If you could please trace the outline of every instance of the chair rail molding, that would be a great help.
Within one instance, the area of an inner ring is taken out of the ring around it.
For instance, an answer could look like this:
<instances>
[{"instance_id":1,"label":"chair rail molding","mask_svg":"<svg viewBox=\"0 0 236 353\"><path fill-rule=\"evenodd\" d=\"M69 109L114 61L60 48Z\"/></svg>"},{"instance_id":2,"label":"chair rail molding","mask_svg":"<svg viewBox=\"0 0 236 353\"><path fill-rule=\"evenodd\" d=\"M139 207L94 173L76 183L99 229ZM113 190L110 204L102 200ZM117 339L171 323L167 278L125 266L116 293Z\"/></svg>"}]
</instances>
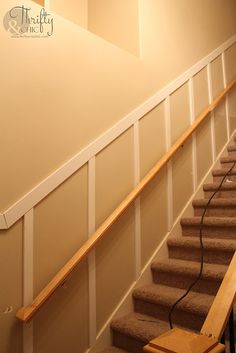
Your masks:
<instances>
[{"instance_id":1,"label":"chair rail molding","mask_svg":"<svg viewBox=\"0 0 236 353\"><path fill-rule=\"evenodd\" d=\"M103 149L142 118L146 114L170 96L175 91L185 83L192 79L192 77L208 65L236 42L236 35L234 35L221 45L205 57L199 61L143 103L124 117L111 128L106 131L60 167L7 209L0 215L0 229L8 229L17 221L55 189L85 164L99 153Z\"/></svg>"}]
</instances>

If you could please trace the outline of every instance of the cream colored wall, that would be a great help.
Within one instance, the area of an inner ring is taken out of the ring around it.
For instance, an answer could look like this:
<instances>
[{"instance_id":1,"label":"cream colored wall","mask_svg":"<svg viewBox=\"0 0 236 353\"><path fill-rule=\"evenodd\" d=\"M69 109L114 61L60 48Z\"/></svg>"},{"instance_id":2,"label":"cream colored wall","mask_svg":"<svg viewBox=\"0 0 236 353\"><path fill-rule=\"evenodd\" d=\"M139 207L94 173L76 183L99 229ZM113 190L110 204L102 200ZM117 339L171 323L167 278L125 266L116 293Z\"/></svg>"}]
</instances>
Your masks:
<instances>
[{"instance_id":1,"label":"cream colored wall","mask_svg":"<svg viewBox=\"0 0 236 353\"><path fill-rule=\"evenodd\" d=\"M0 231L0 279L1 283L0 296L0 330L1 334L0 339L0 353L6 353L11 352L18 353L22 353L22 326L15 317L16 310L22 305L22 291L23 287L22 278L22 229L23 227L21 219L11 228L7 231Z\"/></svg>"},{"instance_id":2,"label":"cream colored wall","mask_svg":"<svg viewBox=\"0 0 236 353\"><path fill-rule=\"evenodd\" d=\"M190 113L188 93L188 87L187 83L180 88L176 91L170 96L170 100L171 132L171 142L173 145L176 141L189 126L190 124Z\"/></svg>"},{"instance_id":3,"label":"cream colored wall","mask_svg":"<svg viewBox=\"0 0 236 353\"><path fill-rule=\"evenodd\" d=\"M48 39L13 40L2 26L0 31L1 41L1 77L5 87L1 90L2 103L0 108L1 118L1 150L7 152L0 157L1 169L5 171L0 175L0 210L4 210L69 158L152 94L223 42L235 33L235 1L211 0L190 1L182 0L177 3L170 0L164 1L140 0L140 15L142 54L142 61L134 56L76 25L54 14L55 35ZM15 2L11 0L3 0L0 6L2 17ZM14 104L11 103L14 95Z\"/></svg>"},{"instance_id":4,"label":"cream colored wall","mask_svg":"<svg viewBox=\"0 0 236 353\"><path fill-rule=\"evenodd\" d=\"M5 209L67 159L165 84L235 33L234 2L212 1L179 1L177 8L172 1L141 1L141 20L143 51L142 61L55 15L55 36L47 40L9 40L7 33L1 31L1 45L4 49L1 58L2 78L4 85L2 91L0 144L4 153L0 155L2 172L0 178L1 209ZM88 171L86 165L35 208L34 271L34 288L35 295L88 237ZM84 262L50 300L34 321L34 353L45 353L84 352L88 347L88 316L88 264ZM134 210L132 206L96 248L96 320L98 333L135 279L134 232ZM6 291L0 291L0 326L1 332L0 353L22 353L21 324L13 317L22 303L22 220L8 230L0 232L0 277ZM96 223L98 226L134 185L133 142L133 130L130 129L102 151L96 158ZM165 168L141 195L141 265L144 266L167 232L167 172ZM140 121L140 149L141 177L145 174L166 151L164 105L161 104ZM192 144L190 140L173 159L173 213L176 218L193 191L192 176ZM189 124L189 105L186 84L171 96L171 133L173 143ZM210 137L210 123L206 122L196 134L198 184L210 166L211 162ZM208 103L206 73L204 69L194 80L196 115L202 111ZM220 114L225 111L220 108L215 117L217 151L225 140L225 134L220 134L221 129L225 132L225 120L220 120ZM231 49L226 52L227 76L235 77L236 49ZM215 92L222 83L222 74L218 59L213 64L213 71L217 77L213 82ZM231 116L236 116L233 103L233 92L229 99ZM9 6L10 1L0 4L0 12L5 11ZM9 305L14 310L8 314L1 314ZM189 38L184 30L184 25L189 29ZM205 30L211 40L205 41ZM220 26L215 23L221 15ZM231 130L234 121L231 117ZM6 70L11 65L11 71Z\"/></svg>"},{"instance_id":5,"label":"cream colored wall","mask_svg":"<svg viewBox=\"0 0 236 353\"><path fill-rule=\"evenodd\" d=\"M167 231L168 224L167 205L167 172L165 167L161 172L150 184L142 193L140 198L141 202L141 264L143 269L155 250L163 239Z\"/></svg>"},{"instance_id":6,"label":"cream colored wall","mask_svg":"<svg viewBox=\"0 0 236 353\"><path fill-rule=\"evenodd\" d=\"M57 292L44 307L37 316L34 321L34 352L37 353L48 352L52 353L63 352L85 352L88 346L89 335L88 334L88 314L89 310L88 305L88 284L87 263L82 263L75 271L62 287Z\"/></svg>"},{"instance_id":7,"label":"cream colored wall","mask_svg":"<svg viewBox=\"0 0 236 353\"><path fill-rule=\"evenodd\" d=\"M139 33L139 0L98 0L88 0L88 29L92 32L108 41L133 54L134 55L139 56L140 52Z\"/></svg>"},{"instance_id":8,"label":"cream colored wall","mask_svg":"<svg viewBox=\"0 0 236 353\"><path fill-rule=\"evenodd\" d=\"M226 52L225 57L228 64L226 69L227 81L230 82L234 77L236 70L236 59L235 61L236 55L236 46L234 45L229 48ZM234 90L229 94L228 98L229 100L229 107L230 125L231 131L233 131L236 127L236 89L232 89Z\"/></svg>"},{"instance_id":9,"label":"cream colored wall","mask_svg":"<svg viewBox=\"0 0 236 353\"><path fill-rule=\"evenodd\" d=\"M54 273L60 269L63 263L70 259L74 252L78 248L86 241L88 232L87 225L87 165L71 177L71 178L52 193L41 203L35 209L35 215L34 226L35 230L34 253L34 294L37 295L42 288L47 284ZM47 260L53 252L53 262L48 262Z\"/></svg>"},{"instance_id":10,"label":"cream colored wall","mask_svg":"<svg viewBox=\"0 0 236 353\"><path fill-rule=\"evenodd\" d=\"M50 7L51 11L52 11L81 26L85 28L86 30L88 27L88 0L50 0Z\"/></svg>"},{"instance_id":11,"label":"cream colored wall","mask_svg":"<svg viewBox=\"0 0 236 353\"><path fill-rule=\"evenodd\" d=\"M99 331L114 309L117 304L125 294L129 286L134 280L135 265L134 260L134 216L133 209L130 209L109 232L96 249L97 307L97 330ZM132 188L134 183L133 166L133 132L131 128L96 156L96 224L98 227L123 199ZM122 278L122 283L117 279Z\"/></svg>"},{"instance_id":12,"label":"cream colored wall","mask_svg":"<svg viewBox=\"0 0 236 353\"><path fill-rule=\"evenodd\" d=\"M97 308L96 312L97 318L97 333L99 332L128 290L135 279L134 232L134 208L130 207L128 211L122 216L107 234L107 235L98 245L96 249L96 292Z\"/></svg>"}]
</instances>

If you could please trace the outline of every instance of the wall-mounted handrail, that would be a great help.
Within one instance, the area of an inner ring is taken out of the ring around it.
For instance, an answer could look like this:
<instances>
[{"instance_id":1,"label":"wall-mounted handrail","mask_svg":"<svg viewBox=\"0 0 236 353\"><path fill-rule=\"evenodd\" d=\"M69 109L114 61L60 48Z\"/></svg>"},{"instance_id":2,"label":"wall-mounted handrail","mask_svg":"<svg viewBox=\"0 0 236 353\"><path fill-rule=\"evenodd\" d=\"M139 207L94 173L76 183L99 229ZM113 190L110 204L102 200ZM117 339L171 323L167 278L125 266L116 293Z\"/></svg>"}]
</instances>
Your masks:
<instances>
[{"instance_id":1,"label":"wall-mounted handrail","mask_svg":"<svg viewBox=\"0 0 236 353\"><path fill-rule=\"evenodd\" d=\"M114 223L125 211L132 202L140 195L142 191L176 153L184 144L187 140L196 130L199 126L209 115L227 94L236 84L236 78L228 84L228 85L213 101L194 122L182 135L169 150L156 164L118 206L96 231L82 246L54 277L49 283L38 295L31 304L18 310L16 317L25 322L29 322L42 306L51 296L56 290L66 279L79 263L85 258Z\"/></svg>"},{"instance_id":2,"label":"wall-mounted handrail","mask_svg":"<svg viewBox=\"0 0 236 353\"><path fill-rule=\"evenodd\" d=\"M207 316L202 328L201 333L209 337L217 338L218 342L221 338L225 330L230 314L232 310L236 295L236 253L235 253L228 268L223 280Z\"/></svg>"}]
</instances>

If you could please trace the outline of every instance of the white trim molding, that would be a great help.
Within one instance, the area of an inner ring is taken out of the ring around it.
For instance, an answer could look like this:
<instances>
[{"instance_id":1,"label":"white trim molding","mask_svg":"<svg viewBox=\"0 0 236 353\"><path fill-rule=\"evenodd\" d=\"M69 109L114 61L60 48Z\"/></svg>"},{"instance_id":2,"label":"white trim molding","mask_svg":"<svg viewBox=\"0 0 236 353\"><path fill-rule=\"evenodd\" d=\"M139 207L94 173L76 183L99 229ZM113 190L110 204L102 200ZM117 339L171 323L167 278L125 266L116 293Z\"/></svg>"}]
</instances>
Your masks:
<instances>
[{"instance_id":1,"label":"white trim molding","mask_svg":"<svg viewBox=\"0 0 236 353\"><path fill-rule=\"evenodd\" d=\"M112 127L83 149L40 183L11 206L0 215L0 229L5 229L10 227L43 199L60 185L92 158L119 136L138 121L146 114L163 101L201 70L208 65L217 57L236 42L236 34L228 40L179 76L173 81L160 90L154 95L127 115Z\"/></svg>"},{"instance_id":2,"label":"white trim molding","mask_svg":"<svg viewBox=\"0 0 236 353\"><path fill-rule=\"evenodd\" d=\"M7 229L8 228L6 220L4 214L0 213L0 229Z\"/></svg>"},{"instance_id":3,"label":"white trim molding","mask_svg":"<svg viewBox=\"0 0 236 353\"><path fill-rule=\"evenodd\" d=\"M23 243L23 305L26 306L32 302L34 293L33 261L34 225L34 210L32 209L24 215L24 220ZM23 324L23 353L33 353L34 349L33 348L33 321L28 324Z\"/></svg>"}]
</instances>

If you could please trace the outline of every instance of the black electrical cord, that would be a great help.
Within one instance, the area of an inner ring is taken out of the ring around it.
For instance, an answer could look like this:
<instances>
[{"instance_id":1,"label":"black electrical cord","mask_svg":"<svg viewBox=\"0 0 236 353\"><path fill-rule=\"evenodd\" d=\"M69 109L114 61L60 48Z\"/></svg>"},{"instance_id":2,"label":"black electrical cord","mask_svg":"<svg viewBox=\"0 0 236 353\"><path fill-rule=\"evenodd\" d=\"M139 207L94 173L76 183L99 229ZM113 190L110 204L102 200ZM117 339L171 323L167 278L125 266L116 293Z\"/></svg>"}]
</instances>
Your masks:
<instances>
[{"instance_id":1,"label":"black electrical cord","mask_svg":"<svg viewBox=\"0 0 236 353\"><path fill-rule=\"evenodd\" d=\"M201 217L200 224L199 238L200 242L200 269L199 273L197 277L189 287L186 291L184 295L183 295L174 303L170 309L168 317L169 325L170 325L170 329L173 329L172 319L172 315L175 308L189 293L191 290L197 283L201 278L202 277L204 261L204 251L203 238L203 234L202 234L204 218L211 201L216 194L216 193L220 191L223 183L224 181L231 172L235 166L236 165L236 161L235 160L233 164L231 167L224 176L215 192L212 194L207 203Z\"/></svg>"}]
</instances>

